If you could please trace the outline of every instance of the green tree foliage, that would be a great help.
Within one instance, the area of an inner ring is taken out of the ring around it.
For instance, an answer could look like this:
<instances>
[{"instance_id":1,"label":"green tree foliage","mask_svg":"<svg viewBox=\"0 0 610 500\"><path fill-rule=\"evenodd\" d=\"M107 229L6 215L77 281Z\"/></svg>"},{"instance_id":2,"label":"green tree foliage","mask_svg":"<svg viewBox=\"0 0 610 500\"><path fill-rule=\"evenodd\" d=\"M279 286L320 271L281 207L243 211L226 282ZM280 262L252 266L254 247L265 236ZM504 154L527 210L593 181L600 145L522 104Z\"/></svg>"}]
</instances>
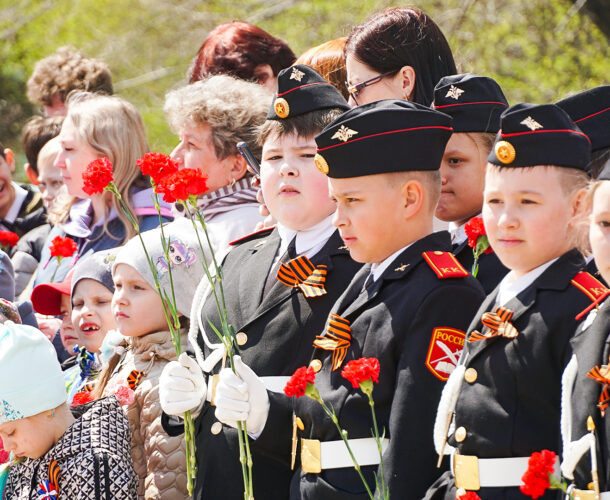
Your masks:
<instances>
[{"instance_id":1,"label":"green tree foliage","mask_svg":"<svg viewBox=\"0 0 610 500\"><path fill-rule=\"evenodd\" d=\"M209 30L219 23L234 19L249 20L288 42L297 55L312 46L327 40L347 35L352 25L362 22L373 12L395 4L382 0L206 0L0 0L0 140L15 146L21 125L32 112L25 97L25 83L36 61L48 55L61 45L72 45L92 57L104 59L112 69L116 92L137 105L147 125L151 149L168 153L176 143L176 137L168 128L162 111L165 91L185 83L185 75L190 62ZM503 87L510 102L552 102L570 93L609 82L610 68L608 41L594 23L569 0L422 0L416 4L428 13L442 28L450 42L460 71L489 75L497 79Z\"/></svg>"}]
</instances>

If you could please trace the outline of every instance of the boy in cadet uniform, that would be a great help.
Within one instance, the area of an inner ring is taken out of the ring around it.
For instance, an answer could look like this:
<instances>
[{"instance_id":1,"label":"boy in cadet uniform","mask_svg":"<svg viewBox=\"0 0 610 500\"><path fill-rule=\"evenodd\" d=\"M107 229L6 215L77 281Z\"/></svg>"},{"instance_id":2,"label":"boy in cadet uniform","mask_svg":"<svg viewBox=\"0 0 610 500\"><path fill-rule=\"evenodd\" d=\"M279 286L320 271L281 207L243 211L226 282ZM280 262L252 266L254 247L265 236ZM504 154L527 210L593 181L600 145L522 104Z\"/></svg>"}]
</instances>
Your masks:
<instances>
[{"instance_id":1,"label":"boy in cadet uniform","mask_svg":"<svg viewBox=\"0 0 610 500\"><path fill-rule=\"evenodd\" d=\"M576 125L588 136L591 142L591 160L587 168L590 175L593 179L597 178L604 165L610 158L610 85L604 85L578 93L560 101L556 104L567 112ZM593 255L588 256L586 270L600 280L600 275L597 269Z\"/></svg>"},{"instance_id":2,"label":"boy in cadet uniform","mask_svg":"<svg viewBox=\"0 0 610 500\"><path fill-rule=\"evenodd\" d=\"M601 284L582 269L585 262L577 248L579 213L587 177L585 169L589 161L589 140L560 108L554 105L518 104L507 109L501 116L501 128L489 157L486 176L483 215L490 243L501 261L510 271L483 304L470 327L460 363L447 382L439 405L434 432L434 442L439 455L452 453L452 470L444 474L428 491L426 498L453 500L468 490L474 490L485 500L522 498L519 487L531 453L545 449L558 453L560 448L559 414L561 390L561 374L571 355L569 342L578 324L576 317L591 301Z\"/></svg>"},{"instance_id":3,"label":"boy in cadet uniform","mask_svg":"<svg viewBox=\"0 0 610 500\"><path fill-rule=\"evenodd\" d=\"M473 270L474 259L473 248L469 246L465 226L472 217L480 217L483 201L483 192L487 159L494 141L495 135L500 128L500 113L509 106L499 85L491 78L470 74L462 74L443 77L435 87L433 108L453 117L453 133L446 147L440 169L442 181L440 198L436 211L436 217L449 223L449 229L452 236L453 253L464 267L469 271ZM490 294L508 271L493 252L480 254L476 277L482 285L486 294Z\"/></svg>"},{"instance_id":4,"label":"boy in cadet uniform","mask_svg":"<svg viewBox=\"0 0 610 500\"><path fill-rule=\"evenodd\" d=\"M262 159L260 176L263 195L271 214L278 222L277 227L264 230L236 241L224 262L222 269L228 321L235 328L242 358L263 377L267 388L275 393L281 393L286 382L295 369L309 361L315 336L323 327L332 305L345 289L361 265L351 259L332 223L334 204L329 196L326 177L315 168L314 157L317 149L313 136L350 107L339 92L310 67L298 65L279 72L278 94L261 129ZM204 373L192 359L182 365L176 362L168 366L161 380L161 400L166 414L181 415L186 408L200 411L197 423L198 473L195 498L216 499L243 499L243 487L236 429L222 425L214 416L213 374L218 373L224 351L209 323L222 330L214 298L209 295L199 312L203 329L193 343L199 347L199 359ZM269 458L252 447L254 496L261 499L286 500L292 473L289 466ZM176 380L192 379L201 390L193 394L173 392ZM187 408L182 402L195 398L198 404ZM248 421L248 431L256 433L256 427Z\"/></svg>"},{"instance_id":5,"label":"boy in cadet uniform","mask_svg":"<svg viewBox=\"0 0 610 500\"><path fill-rule=\"evenodd\" d=\"M451 117L406 101L387 100L370 103L350 110L325 128L316 138L318 149L315 165L329 177L330 192L337 205L334 221L354 260L366 263L333 307L326 326L314 343L316 348L309 366L317 371L316 385L324 401L336 411L340 426L346 430L353 446L356 442L366 448L357 457L369 487L374 491L380 458L371 434L372 421L367 397L339 375L346 362L363 357L376 357L380 364L379 382L374 388L376 418L387 439L382 461L391 499L419 499L438 474L431 436L435 406L445 381L460 356L466 328L484 297L480 284L466 272L452 254L448 232L433 233L433 216L440 192L439 168L443 150L451 133ZM290 499L337 499L366 498L365 489L335 427L317 402L305 397L294 400L294 417L301 439L301 463L291 482ZM261 381L240 361L237 375L224 369L218 387L216 417L227 422L258 417L263 425L255 445L279 459L289 460L291 447L291 409L278 404L276 395L260 392ZM343 335L339 338L330 330L337 321L343 324ZM309 460L316 445L320 444L319 460Z\"/></svg>"},{"instance_id":6,"label":"boy in cadet uniform","mask_svg":"<svg viewBox=\"0 0 610 500\"><path fill-rule=\"evenodd\" d=\"M576 498L585 499L605 498L610 495L610 419L607 415L609 398L610 373L608 369L610 353L610 302L608 289L600 289L595 302L579 315L585 318L571 341L573 355L562 377L562 403L561 424L563 445L562 474L572 481L576 489L573 493ZM589 237L594 256L601 275L606 282L610 282L610 158L591 189L592 203ZM597 473L592 472L592 462L596 465ZM595 456L591 458L592 449Z\"/></svg>"}]
</instances>

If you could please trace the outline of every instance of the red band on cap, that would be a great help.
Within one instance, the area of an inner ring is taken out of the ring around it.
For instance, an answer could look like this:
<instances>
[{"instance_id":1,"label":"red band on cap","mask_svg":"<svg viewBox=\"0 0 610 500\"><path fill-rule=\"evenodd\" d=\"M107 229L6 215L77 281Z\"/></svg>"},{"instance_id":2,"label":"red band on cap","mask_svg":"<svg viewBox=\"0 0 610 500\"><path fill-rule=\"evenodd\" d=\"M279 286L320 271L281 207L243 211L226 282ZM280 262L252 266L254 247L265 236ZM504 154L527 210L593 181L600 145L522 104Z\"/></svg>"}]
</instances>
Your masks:
<instances>
[{"instance_id":1,"label":"red band on cap","mask_svg":"<svg viewBox=\"0 0 610 500\"><path fill-rule=\"evenodd\" d=\"M567 130L560 129L558 130L537 130L533 131L504 134L500 130L500 137L504 138L525 135L541 133L570 133L584 136L590 143L590 140L588 136L582 132L566 129Z\"/></svg>"},{"instance_id":2,"label":"red band on cap","mask_svg":"<svg viewBox=\"0 0 610 500\"><path fill-rule=\"evenodd\" d=\"M439 109L449 107L462 106L466 105L483 104L496 104L501 105L507 108L507 104L502 102L488 101L484 101L482 102L466 102L460 103L450 104L439 106L434 106L435 109Z\"/></svg>"},{"instance_id":3,"label":"red band on cap","mask_svg":"<svg viewBox=\"0 0 610 500\"><path fill-rule=\"evenodd\" d=\"M323 151L341 146L373 137L391 134L416 130L435 129L440 129L444 130L453 131L453 127L435 126L429 126L425 127L419 127L389 131L365 136L334 145L329 146L322 148L318 148L317 151Z\"/></svg>"},{"instance_id":4,"label":"red band on cap","mask_svg":"<svg viewBox=\"0 0 610 500\"><path fill-rule=\"evenodd\" d=\"M597 115L605 112L609 110L610 110L610 106L609 108L605 108L605 109L592 114L579 119L574 121L574 123L577 123L582 121L593 117Z\"/></svg>"},{"instance_id":5,"label":"red band on cap","mask_svg":"<svg viewBox=\"0 0 610 500\"><path fill-rule=\"evenodd\" d=\"M282 93L278 93L276 97L278 97L282 96L299 89L310 86L315 85L331 85L327 82L313 82L311 83L302 85L289 90Z\"/></svg>"}]
</instances>

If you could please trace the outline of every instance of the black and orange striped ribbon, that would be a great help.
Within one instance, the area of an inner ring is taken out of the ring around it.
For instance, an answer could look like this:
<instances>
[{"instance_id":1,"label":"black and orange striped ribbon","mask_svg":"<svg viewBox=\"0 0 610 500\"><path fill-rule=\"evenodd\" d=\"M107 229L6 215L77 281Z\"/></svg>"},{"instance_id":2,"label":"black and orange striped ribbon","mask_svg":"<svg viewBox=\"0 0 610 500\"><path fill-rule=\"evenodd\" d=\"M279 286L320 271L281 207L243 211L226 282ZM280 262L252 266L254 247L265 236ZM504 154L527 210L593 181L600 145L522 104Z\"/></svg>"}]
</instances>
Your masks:
<instances>
[{"instance_id":1,"label":"black and orange striped ribbon","mask_svg":"<svg viewBox=\"0 0 610 500\"><path fill-rule=\"evenodd\" d=\"M488 331L482 334L477 331L473 331L468 338L469 342L473 342L487 339L499 336L507 338L514 338L518 336L518 330L509 322L515 312L507 308L499 307L493 312L487 312L482 315L481 320L482 324L488 328Z\"/></svg>"},{"instance_id":2,"label":"black and orange striped ribbon","mask_svg":"<svg viewBox=\"0 0 610 500\"><path fill-rule=\"evenodd\" d=\"M127 382L130 388L135 391L139 385L143 376L143 372L133 369L129 374L127 378Z\"/></svg>"},{"instance_id":3,"label":"black and orange striped ribbon","mask_svg":"<svg viewBox=\"0 0 610 500\"><path fill-rule=\"evenodd\" d=\"M602 390L597 405L600 410L602 417L604 417L607 408L610 402L610 379L605 376L608 372L608 366L604 364L601 368L596 366L587 373L587 377L591 378L602 385Z\"/></svg>"},{"instance_id":4,"label":"black and orange striped ribbon","mask_svg":"<svg viewBox=\"0 0 610 500\"><path fill-rule=\"evenodd\" d=\"M58 464L55 459L51 459L49 464L48 475L49 482L50 482L58 494L60 493L59 480L61 476L61 472Z\"/></svg>"},{"instance_id":5,"label":"black and orange striped ribbon","mask_svg":"<svg viewBox=\"0 0 610 500\"><path fill-rule=\"evenodd\" d=\"M326 280L327 270L327 266L324 265L314 266L306 256L300 256L280 265L277 275L277 279L285 285L295 288L299 287L307 298L317 297L327 293L324 285Z\"/></svg>"},{"instance_id":6,"label":"black and orange striped ribbon","mask_svg":"<svg viewBox=\"0 0 610 500\"><path fill-rule=\"evenodd\" d=\"M317 336L312 346L332 352L332 370L334 371L338 369L345 359L348 349L351 344L351 334L350 321L339 316L331 312L325 336Z\"/></svg>"}]
</instances>

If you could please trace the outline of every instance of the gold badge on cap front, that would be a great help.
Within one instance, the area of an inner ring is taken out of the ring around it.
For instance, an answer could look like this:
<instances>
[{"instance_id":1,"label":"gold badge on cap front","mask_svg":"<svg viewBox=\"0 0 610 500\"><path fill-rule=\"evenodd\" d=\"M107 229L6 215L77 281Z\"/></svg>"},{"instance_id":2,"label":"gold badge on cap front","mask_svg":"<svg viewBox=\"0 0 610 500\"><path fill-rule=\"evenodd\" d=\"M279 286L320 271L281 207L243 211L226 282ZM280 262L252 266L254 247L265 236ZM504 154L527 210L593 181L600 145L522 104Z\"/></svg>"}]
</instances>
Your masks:
<instances>
[{"instance_id":1,"label":"gold badge on cap front","mask_svg":"<svg viewBox=\"0 0 610 500\"><path fill-rule=\"evenodd\" d=\"M327 175L329 171L329 167L327 162L326 161L320 154L316 154L314 158L314 163L317 169L322 173L326 175Z\"/></svg>"},{"instance_id":2,"label":"gold badge on cap front","mask_svg":"<svg viewBox=\"0 0 610 500\"><path fill-rule=\"evenodd\" d=\"M280 118L285 118L289 116L290 108L288 103L285 99L281 98L277 98L274 103L274 108L276 115Z\"/></svg>"},{"instance_id":3,"label":"gold badge on cap front","mask_svg":"<svg viewBox=\"0 0 610 500\"><path fill-rule=\"evenodd\" d=\"M495 146L495 153L499 161L505 164L509 164L513 162L516 156L516 152L514 146L510 143L506 141L498 141Z\"/></svg>"}]
</instances>

